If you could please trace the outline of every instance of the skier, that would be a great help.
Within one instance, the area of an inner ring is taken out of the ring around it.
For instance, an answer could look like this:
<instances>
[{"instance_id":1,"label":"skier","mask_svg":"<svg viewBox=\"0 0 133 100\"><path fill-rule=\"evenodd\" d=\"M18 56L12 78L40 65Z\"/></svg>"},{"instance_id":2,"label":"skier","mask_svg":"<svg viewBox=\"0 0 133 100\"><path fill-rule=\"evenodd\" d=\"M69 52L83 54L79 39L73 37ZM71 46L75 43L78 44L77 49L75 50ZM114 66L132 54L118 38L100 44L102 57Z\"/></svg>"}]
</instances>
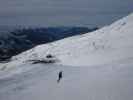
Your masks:
<instances>
[{"instance_id":1,"label":"skier","mask_svg":"<svg viewBox=\"0 0 133 100\"><path fill-rule=\"evenodd\" d=\"M62 77L62 72L61 70L58 74L58 78L57 82L59 83Z\"/></svg>"}]
</instances>

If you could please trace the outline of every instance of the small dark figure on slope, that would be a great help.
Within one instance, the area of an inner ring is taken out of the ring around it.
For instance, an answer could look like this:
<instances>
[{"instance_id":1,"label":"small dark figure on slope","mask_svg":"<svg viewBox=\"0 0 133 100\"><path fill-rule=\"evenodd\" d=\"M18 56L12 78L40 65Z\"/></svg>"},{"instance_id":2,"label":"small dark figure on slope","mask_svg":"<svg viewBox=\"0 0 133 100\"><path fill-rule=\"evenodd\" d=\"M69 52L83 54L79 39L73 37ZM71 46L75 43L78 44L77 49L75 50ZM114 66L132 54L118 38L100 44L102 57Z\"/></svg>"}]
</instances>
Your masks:
<instances>
[{"instance_id":1,"label":"small dark figure on slope","mask_svg":"<svg viewBox=\"0 0 133 100\"><path fill-rule=\"evenodd\" d=\"M62 77L62 73L64 72L60 71L58 74L58 78L57 82L59 83Z\"/></svg>"}]
</instances>

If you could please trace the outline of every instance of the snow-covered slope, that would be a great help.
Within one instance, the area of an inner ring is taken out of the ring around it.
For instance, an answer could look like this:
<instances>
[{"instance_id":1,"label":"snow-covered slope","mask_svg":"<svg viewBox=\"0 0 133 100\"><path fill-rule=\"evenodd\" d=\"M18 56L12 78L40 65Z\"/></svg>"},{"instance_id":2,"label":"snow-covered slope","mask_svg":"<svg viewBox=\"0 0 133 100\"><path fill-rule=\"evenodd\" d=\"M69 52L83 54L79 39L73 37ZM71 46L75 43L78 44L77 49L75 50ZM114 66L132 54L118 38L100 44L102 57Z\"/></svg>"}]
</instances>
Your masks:
<instances>
[{"instance_id":1,"label":"snow-covered slope","mask_svg":"<svg viewBox=\"0 0 133 100\"><path fill-rule=\"evenodd\" d=\"M1 64L2 68L1 67L0 74L0 100L42 100L46 99L47 100L103 100L133 100L133 86L132 88L133 80L133 52L132 54L133 48L133 38L132 40L133 32L133 14L132 14L124 18L109 26L103 28L95 32L64 39L50 44L42 45L36 47L30 50L12 58L12 59L9 63ZM47 54L53 54L58 61L57 64L62 64L64 65L44 64L31 64L28 60L37 60L44 59ZM57 82L58 78L58 74L59 70L63 72L63 76L60 82ZM1 70L6 70L2 72Z\"/></svg>"},{"instance_id":2,"label":"snow-covered slope","mask_svg":"<svg viewBox=\"0 0 133 100\"><path fill-rule=\"evenodd\" d=\"M10 62L3 65L3 66L12 67L20 65L26 63L30 60L41 59L46 58L44 57L48 54L51 54L55 56L60 61L56 63L58 64L76 66L84 66L95 65L111 63L116 61L133 58L133 52L132 54L133 48L133 14L130 14L130 15L116 22L109 26L107 26L94 32L76 36L68 38L55 42L43 45L40 45L36 47L17 56L13 57L11 61Z\"/></svg>"}]
</instances>

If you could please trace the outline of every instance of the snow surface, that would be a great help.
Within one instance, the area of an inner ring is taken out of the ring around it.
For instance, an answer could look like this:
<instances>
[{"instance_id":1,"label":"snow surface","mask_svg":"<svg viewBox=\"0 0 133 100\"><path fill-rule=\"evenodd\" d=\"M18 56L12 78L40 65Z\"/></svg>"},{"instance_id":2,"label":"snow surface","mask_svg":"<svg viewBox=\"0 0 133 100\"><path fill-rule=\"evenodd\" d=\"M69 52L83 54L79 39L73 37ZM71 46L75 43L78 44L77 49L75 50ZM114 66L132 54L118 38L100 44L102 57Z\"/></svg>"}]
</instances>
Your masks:
<instances>
[{"instance_id":1,"label":"snow surface","mask_svg":"<svg viewBox=\"0 0 133 100\"><path fill-rule=\"evenodd\" d=\"M80 66L97 65L101 64L110 63L114 61L116 61L133 57L133 52L132 54L133 48L133 38L132 40L133 34L133 14L130 14L130 15L116 22L109 26L107 26L94 32L81 35L75 36L61 40L52 43L41 45L40 45L36 47L17 56L13 57L11 62L8 63L3 65L4 66L10 67L14 67L22 64L27 62L28 60L41 59L46 58L44 57L48 54L51 54L57 57L59 61L58 64L76 66Z\"/></svg>"},{"instance_id":2,"label":"snow surface","mask_svg":"<svg viewBox=\"0 0 133 100\"><path fill-rule=\"evenodd\" d=\"M1 64L0 77L0 100L54 100L113 100L133 100L133 66L133 38L132 40L133 34L133 14L132 14L112 24L94 32L68 38L52 43L38 46L17 56L13 57L11 61L8 63ZM51 54L55 56L59 61L55 64L30 64L29 60L43 59L47 54ZM59 83L57 84L58 72L62 70L63 72L63 77Z\"/></svg>"},{"instance_id":3,"label":"snow surface","mask_svg":"<svg viewBox=\"0 0 133 100\"><path fill-rule=\"evenodd\" d=\"M51 65L35 64L37 65L26 64L23 66L19 66L25 70L25 71L14 75L10 77L0 79L0 100L132 100L133 98L133 86L132 88L133 80L133 66L132 68L133 62L131 58L130 60L126 60L115 63L99 66L82 67L78 67L55 65ZM58 77L58 73L61 69L63 72L63 77L59 83L57 81ZM25 69L25 68L30 67L31 69L26 71Z\"/></svg>"}]
</instances>

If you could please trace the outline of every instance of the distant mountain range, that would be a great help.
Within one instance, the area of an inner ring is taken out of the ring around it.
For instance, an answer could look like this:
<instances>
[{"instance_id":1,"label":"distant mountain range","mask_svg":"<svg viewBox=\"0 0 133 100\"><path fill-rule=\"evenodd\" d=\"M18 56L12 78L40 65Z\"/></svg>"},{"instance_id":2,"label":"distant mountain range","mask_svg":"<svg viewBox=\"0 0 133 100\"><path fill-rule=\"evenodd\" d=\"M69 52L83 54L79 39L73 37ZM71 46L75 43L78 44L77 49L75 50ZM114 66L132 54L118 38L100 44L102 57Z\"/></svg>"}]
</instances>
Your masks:
<instances>
[{"instance_id":1,"label":"distant mountain range","mask_svg":"<svg viewBox=\"0 0 133 100\"><path fill-rule=\"evenodd\" d=\"M37 45L51 42L68 37L70 36L82 34L94 31L98 29L97 27L93 28L81 27L49 27L45 28L29 28L13 29L15 30L10 29L6 31L5 32L5 28L0 28L1 29L0 32L0 61L6 60L12 57L13 56L18 54L24 51L32 48Z\"/></svg>"}]
</instances>

